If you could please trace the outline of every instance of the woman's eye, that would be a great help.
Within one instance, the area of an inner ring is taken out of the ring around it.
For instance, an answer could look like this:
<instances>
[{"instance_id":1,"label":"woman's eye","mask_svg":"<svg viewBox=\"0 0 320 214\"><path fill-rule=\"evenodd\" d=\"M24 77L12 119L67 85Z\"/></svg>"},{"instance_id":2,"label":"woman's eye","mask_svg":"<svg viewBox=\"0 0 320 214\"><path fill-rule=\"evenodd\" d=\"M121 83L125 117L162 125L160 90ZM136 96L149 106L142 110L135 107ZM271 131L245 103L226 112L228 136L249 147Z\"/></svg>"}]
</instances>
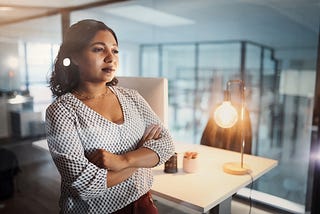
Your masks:
<instances>
[{"instance_id":1,"label":"woman's eye","mask_svg":"<svg viewBox=\"0 0 320 214\"><path fill-rule=\"evenodd\" d=\"M119 50L115 49L113 51L114 54L118 54L119 52Z\"/></svg>"},{"instance_id":2,"label":"woman's eye","mask_svg":"<svg viewBox=\"0 0 320 214\"><path fill-rule=\"evenodd\" d=\"M93 52L100 52L104 50L104 49L99 47L95 47L94 49L93 47Z\"/></svg>"}]
</instances>

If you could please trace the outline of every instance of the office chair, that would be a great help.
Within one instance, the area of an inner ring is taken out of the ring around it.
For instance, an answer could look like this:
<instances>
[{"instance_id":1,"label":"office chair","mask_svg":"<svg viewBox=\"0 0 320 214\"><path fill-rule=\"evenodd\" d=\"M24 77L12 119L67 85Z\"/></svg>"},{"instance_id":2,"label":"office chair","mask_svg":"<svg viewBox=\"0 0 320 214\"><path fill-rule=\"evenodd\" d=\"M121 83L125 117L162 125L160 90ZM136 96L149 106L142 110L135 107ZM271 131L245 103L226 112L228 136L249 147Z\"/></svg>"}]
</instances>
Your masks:
<instances>
[{"instance_id":1,"label":"office chair","mask_svg":"<svg viewBox=\"0 0 320 214\"><path fill-rule=\"evenodd\" d=\"M145 99L153 110L159 117L165 127L168 127L168 81L166 78L158 77L133 77L117 76L118 82L118 86L120 86L137 90L141 96Z\"/></svg>"}]
</instances>

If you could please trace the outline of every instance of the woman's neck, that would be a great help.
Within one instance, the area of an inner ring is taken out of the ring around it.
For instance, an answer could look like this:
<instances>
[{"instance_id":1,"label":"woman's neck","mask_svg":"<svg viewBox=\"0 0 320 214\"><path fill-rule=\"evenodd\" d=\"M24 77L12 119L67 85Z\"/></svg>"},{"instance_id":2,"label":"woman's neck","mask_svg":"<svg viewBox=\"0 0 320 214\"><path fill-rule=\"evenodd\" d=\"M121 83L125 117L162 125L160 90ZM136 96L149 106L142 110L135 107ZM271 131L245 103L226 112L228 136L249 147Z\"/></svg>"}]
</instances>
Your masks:
<instances>
[{"instance_id":1,"label":"woman's neck","mask_svg":"<svg viewBox=\"0 0 320 214\"><path fill-rule=\"evenodd\" d=\"M96 99L101 98L107 95L111 92L109 88L104 84L105 85L98 85L100 86L94 85L81 85L74 90L73 93L75 95L80 99L85 99L87 100L92 99Z\"/></svg>"}]
</instances>

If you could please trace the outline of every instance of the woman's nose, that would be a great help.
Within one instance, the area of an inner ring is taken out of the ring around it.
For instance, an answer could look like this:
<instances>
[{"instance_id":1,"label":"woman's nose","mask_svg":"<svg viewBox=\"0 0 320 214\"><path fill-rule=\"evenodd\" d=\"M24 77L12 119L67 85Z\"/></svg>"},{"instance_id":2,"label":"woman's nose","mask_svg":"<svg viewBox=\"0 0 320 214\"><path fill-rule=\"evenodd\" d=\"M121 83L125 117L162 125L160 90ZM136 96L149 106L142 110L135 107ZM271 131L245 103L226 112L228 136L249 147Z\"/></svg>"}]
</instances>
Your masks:
<instances>
[{"instance_id":1,"label":"woman's nose","mask_svg":"<svg viewBox=\"0 0 320 214\"><path fill-rule=\"evenodd\" d=\"M114 59L114 57L112 53L112 50L106 49L105 54L105 56L104 61L108 63L113 61Z\"/></svg>"}]
</instances>

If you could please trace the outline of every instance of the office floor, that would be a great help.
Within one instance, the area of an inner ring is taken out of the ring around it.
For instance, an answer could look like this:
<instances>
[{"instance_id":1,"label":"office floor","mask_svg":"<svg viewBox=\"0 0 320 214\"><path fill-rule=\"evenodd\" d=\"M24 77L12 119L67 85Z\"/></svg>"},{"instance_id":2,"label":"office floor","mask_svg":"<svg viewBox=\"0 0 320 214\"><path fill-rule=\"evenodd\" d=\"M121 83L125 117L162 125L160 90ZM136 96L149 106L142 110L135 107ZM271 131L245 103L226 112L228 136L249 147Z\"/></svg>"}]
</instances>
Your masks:
<instances>
[{"instance_id":1,"label":"office floor","mask_svg":"<svg viewBox=\"0 0 320 214\"><path fill-rule=\"evenodd\" d=\"M48 151L31 146L31 142L36 139L30 139L28 140L16 141L12 142L8 141L0 141L0 147L8 149L12 151L17 155L19 162L21 171L16 178L16 191L14 197L5 201L0 201L0 214L18 214L22 213L27 214L54 214L58 213L58 201L60 185L60 177ZM242 201L236 200L232 200L232 210L231 214L241 214L250 213L250 206ZM185 210L177 209L162 203L156 201L160 214L188 214L191 212ZM273 211L254 204L251 210L251 214L272 214L279 213L279 211Z\"/></svg>"}]
</instances>

